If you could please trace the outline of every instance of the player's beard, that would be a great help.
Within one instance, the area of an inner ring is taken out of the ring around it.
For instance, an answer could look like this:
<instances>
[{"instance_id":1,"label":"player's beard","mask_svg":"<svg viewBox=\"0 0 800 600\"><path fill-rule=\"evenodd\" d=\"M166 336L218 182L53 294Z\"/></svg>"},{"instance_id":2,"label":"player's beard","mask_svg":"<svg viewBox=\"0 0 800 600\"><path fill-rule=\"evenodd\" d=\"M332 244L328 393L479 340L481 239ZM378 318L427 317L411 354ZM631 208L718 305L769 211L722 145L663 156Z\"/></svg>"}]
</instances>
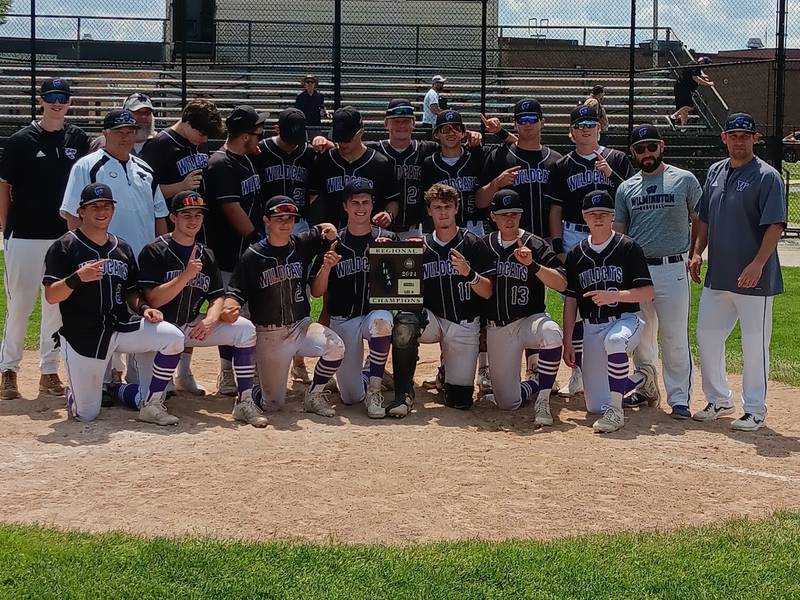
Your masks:
<instances>
[{"instance_id":1,"label":"player's beard","mask_svg":"<svg viewBox=\"0 0 800 600\"><path fill-rule=\"evenodd\" d=\"M149 127L143 128L138 129L137 132L135 142L140 143L148 140L154 135L155 131L155 124L152 120Z\"/></svg>"},{"instance_id":2,"label":"player's beard","mask_svg":"<svg viewBox=\"0 0 800 600\"><path fill-rule=\"evenodd\" d=\"M648 161L647 166L643 161L640 165L643 172L647 173L651 173L659 168L663 161L663 155L659 155L653 159L652 164Z\"/></svg>"}]
</instances>

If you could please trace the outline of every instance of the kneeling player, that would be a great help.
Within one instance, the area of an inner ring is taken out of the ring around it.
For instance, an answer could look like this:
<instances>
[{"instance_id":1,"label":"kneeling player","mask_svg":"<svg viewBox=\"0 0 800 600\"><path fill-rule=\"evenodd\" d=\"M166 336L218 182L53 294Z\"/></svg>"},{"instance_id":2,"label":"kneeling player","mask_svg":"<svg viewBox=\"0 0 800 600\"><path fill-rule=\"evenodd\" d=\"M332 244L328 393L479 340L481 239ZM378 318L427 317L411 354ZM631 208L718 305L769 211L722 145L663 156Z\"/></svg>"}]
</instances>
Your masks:
<instances>
[{"instance_id":1,"label":"kneeling player","mask_svg":"<svg viewBox=\"0 0 800 600\"><path fill-rule=\"evenodd\" d=\"M43 281L46 301L54 305L58 302L64 325L59 331L68 380L67 399L69 414L83 421L91 421L98 416L102 403L103 381L107 366L114 352L133 353L156 352L148 390L136 404L140 407L138 420L164 425L176 424L179 419L167 413L163 403L165 389L172 376L184 347L184 335L178 328L164 321L160 311L147 305L138 289L138 267L133 252L128 243L107 232L116 205L110 188L102 184L90 184L82 190L77 213L82 222L78 229L66 233L52 244L46 255Z\"/></svg>"},{"instance_id":2,"label":"kneeling player","mask_svg":"<svg viewBox=\"0 0 800 600\"><path fill-rule=\"evenodd\" d=\"M300 216L299 207L287 196L275 196L266 203L264 219L269 228L269 237L249 247L241 257L228 286L223 312L223 320L236 320L243 305L248 304L251 318L256 326L256 352L260 389L254 399L264 408L275 409L284 406L289 369L294 356L319 357L311 385L305 396L304 410L331 418L335 413L328 400L329 394L324 388L341 363L346 349L340 337L330 329L310 320L310 306L307 290L309 269L316 259L321 258L328 240L336 240L336 228L328 223L314 226L308 232L292 235L295 222Z\"/></svg>"},{"instance_id":3,"label":"kneeling player","mask_svg":"<svg viewBox=\"0 0 800 600\"><path fill-rule=\"evenodd\" d=\"M639 341L644 323L640 315L639 302L654 300L654 288L643 251L630 237L613 231L614 200L608 192L596 191L585 195L582 204L582 214L590 230L589 238L582 241L567 254L565 267L568 281L564 311L564 360L569 367L575 366L575 350L572 344L572 334L578 308L584 323L583 350L583 377L586 408L591 413L604 413L593 425L594 431L606 433L616 431L624 425L622 398L635 387L629 376L629 354L635 349Z\"/></svg>"},{"instance_id":4,"label":"kneeling player","mask_svg":"<svg viewBox=\"0 0 800 600\"><path fill-rule=\"evenodd\" d=\"M327 308L331 318L329 327L341 337L345 345L344 359L335 376L343 404L353 404L364 401L369 418L383 418L386 413L381 387L391 342L393 315L387 310L369 310L369 273L368 248L378 240L396 239L396 235L372 224L371 219L374 200L374 190L369 180L353 179L345 186L343 203L347 224L338 234L311 284L311 294L318 297L328 291ZM367 340L369 351L369 367L362 371L363 340Z\"/></svg>"},{"instance_id":5,"label":"kneeling player","mask_svg":"<svg viewBox=\"0 0 800 600\"><path fill-rule=\"evenodd\" d=\"M395 386L395 400L387 409L388 415L404 417L414 403L413 376L418 361L418 343L440 343L444 368L444 404L451 408L469 409L473 402L473 390L479 346L479 319L481 299L489 299L492 294L492 282L489 278L494 272L490 254L484 242L469 231L456 225L460 195L453 187L435 183L425 194L425 204L434 226L434 232L424 235L423 276L423 312L401 312L396 316L393 332L393 358Z\"/></svg>"},{"instance_id":6,"label":"kneeling player","mask_svg":"<svg viewBox=\"0 0 800 600\"><path fill-rule=\"evenodd\" d=\"M252 323L241 316L231 323L220 322L224 299L224 289L221 272L216 263L212 251L196 240L208 210L205 200L195 192L184 191L172 198L170 218L174 225L173 233L161 236L143 248L139 256L140 286L148 304L161 309L166 320L181 328L185 335L185 347L227 346L227 354L232 355L233 368L237 389L237 401L234 405L233 417L256 427L265 427L268 421L251 397L255 368L256 331ZM137 356L146 373L153 358L152 353ZM206 315L200 314L200 308L207 300L209 304ZM120 390L124 399L127 395L126 385Z\"/></svg>"},{"instance_id":7,"label":"kneeling player","mask_svg":"<svg viewBox=\"0 0 800 600\"><path fill-rule=\"evenodd\" d=\"M560 292L566 289L566 279L562 265L550 246L541 238L519 228L524 206L515 190L503 189L494 194L490 215L499 230L486 236L484 240L491 251L495 262L495 280L493 298L484 304L484 315L487 321L487 344L489 367L493 384L493 398L500 409L515 410L536 394L534 424L538 426L552 425L553 421L550 410L550 394L561 362L562 344L562 331L545 311L545 285ZM526 348L538 350L538 377L520 383L520 364L523 352Z\"/></svg>"}]
</instances>

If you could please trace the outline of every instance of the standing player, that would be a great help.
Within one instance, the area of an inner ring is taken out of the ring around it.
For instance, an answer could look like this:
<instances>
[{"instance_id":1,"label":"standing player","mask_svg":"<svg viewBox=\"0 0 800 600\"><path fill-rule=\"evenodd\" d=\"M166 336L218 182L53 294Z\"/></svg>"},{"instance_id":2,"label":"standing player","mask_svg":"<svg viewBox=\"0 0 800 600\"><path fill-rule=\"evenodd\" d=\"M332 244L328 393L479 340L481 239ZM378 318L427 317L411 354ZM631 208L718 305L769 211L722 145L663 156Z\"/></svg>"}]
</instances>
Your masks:
<instances>
[{"instance_id":1,"label":"standing player","mask_svg":"<svg viewBox=\"0 0 800 600\"><path fill-rule=\"evenodd\" d=\"M59 331L68 378L67 401L69 414L83 421L90 421L97 417L101 408L103 380L112 352L138 353L152 351L156 352L147 394L139 403L139 420L160 425L175 425L179 419L167 413L163 403L166 386L172 376L184 344L182 331L164 321L161 312L147 305L138 290L137 264L131 247L123 240L108 232L115 208L112 190L104 184L89 184L81 192L77 211L81 224L76 230L68 232L53 243L47 253L43 281L47 303L58 304L64 324Z\"/></svg>"},{"instance_id":2,"label":"standing player","mask_svg":"<svg viewBox=\"0 0 800 600\"><path fill-rule=\"evenodd\" d=\"M564 360L568 366L574 367L576 363L576 351L572 336L578 309L584 320L583 345L583 366L586 408L589 413L604 413L593 425L595 432L610 433L624 427L623 397L636 386L629 376L629 353L636 349L644 323L640 317L639 302L654 300L654 290L643 251L631 238L613 231L614 200L608 192L601 190L586 195L582 203L582 216L590 226L590 235L569 252L565 264L568 282L563 315L564 331Z\"/></svg>"},{"instance_id":3,"label":"standing player","mask_svg":"<svg viewBox=\"0 0 800 600\"><path fill-rule=\"evenodd\" d=\"M16 375L22 361L26 326L38 295L44 295L41 285L45 255L50 245L66 231L66 225L58 211L71 168L87 151L89 143L85 132L65 120L70 104L70 88L67 80L57 78L44 81L40 90L41 120L33 122L8 138L0 165L0 223L4 238L4 282L7 305L0 356L1 385L0 399L19 398ZM64 387L58 375L59 353L51 336L61 325L58 308L42 301L40 333L40 371L39 390L44 393L58 395L64 394Z\"/></svg>"},{"instance_id":4,"label":"standing player","mask_svg":"<svg viewBox=\"0 0 800 600\"><path fill-rule=\"evenodd\" d=\"M123 103L122 108L131 112L136 120L139 127L136 134L135 141L132 151L133 155L140 156L142 149L147 142L155 136L154 113L154 108L150 97L143 93L139 92L133 92ZM105 136L101 134L90 143L90 151L92 152L105 147Z\"/></svg>"},{"instance_id":5,"label":"standing player","mask_svg":"<svg viewBox=\"0 0 800 600\"><path fill-rule=\"evenodd\" d=\"M753 154L753 146L760 138L751 115L736 112L727 118L722 136L730 157L712 165L709 171L699 209L700 224L690 267L692 278L699 283L703 251L708 247L708 267L698 313L697 336L706 407L692 416L697 421L711 421L733 412L732 392L725 373L725 343L738 319L741 329L743 361L743 393L744 415L730 424L734 430L756 431L765 425L767 416L766 397L769 366L769 348L772 326L772 308L774 296L783 292L782 276L776 248L787 222L784 185L780 173Z\"/></svg>"},{"instance_id":6,"label":"standing player","mask_svg":"<svg viewBox=\"0 0 800 600\"><path fill-rule=\"evenodd\" d=\"M337 109L333 116L332 139L338 146L320 156L317 173L317 180L313 187L319 190L319 198L315 201L317 220L328 221L338 226L344 225L343 194L346 183L354 178L364 179L370 183L375 191L375 212L372 222L380 227L388 228L397 217L399 194L395 173L388 159L376 150L367 148L362 140L364 132L361 114L351 106Z\"/></svg>"},{"instance_id":7,"label":"standing player","mask_svg":"<svg viewBox=\"0 0 800 600\"><path fill-rule=\"evenodd\" d=\"M311 386L306 393L304 407L306 411L329 417L335 416L335 412L328 402L328 393L324 388L341 363L345 352L344 344L338 335L323 325L311 322L309 299L307 293L309 269L315 260L322 257L326 240L336 240L336 228L327 222L299 235L292 234L296 219L300 216L299 209L289 197L277 196L267 202L265 217L270 233L269 237L247 249L236 266L227 291L223 314L225 320L236 320L244 304L249 304L251 318L257 329L256 357L261 391L255 396L263 408L281 408L285 403L287 376L294 355L320 357L315 369Z\"/></svg>"},{"instance_id":8,"label":"standing player","mask_svg":"<svg viewBox=\"0 0 800 600\"><path fill-rule=\"evenodd\" d=\"M690 308L689 278L687 271L687 253L690 248L690 222L695 229L697 220L696 208L702 194L699 182L691 173L663 162L664 143L658 130L653 125L640 125L633 130L631 151L642 170L620 185L615 198L615 230L631 236L644 251L655 290L655 300L640 303L645 326L633 357L637 372L633 380L642 380L639 393L626 398L625 406L635 406L645 402L657 403L660 397L656 373L659 336L661 340L664 382L672 418L689 419L693 367L689 343L688 324Z\"/></svg>"},{"instance_id":9,"label":"standing player","mask_svg":"<svg viewBox=\"0 0 800 600\"><path fill-rule=\"evenodd\" d=\"M479 343L481 300L491 298L493 266L488 249L482 240L464 228L457 226L456 219L459 212L459 193L448 185L435 184L425 194L426 209L434 223L434 231L424 236L423 275L423 312L401 312L396 315L393 333L393 359L395 383L395 399L386 410L390 416L405 417L413 405L414 395L413 378L417 363L419 343L439 343L444 365L444 402L447 407L469 409L473 402L473 392Z\"/></svg>"},{"instance_id":10,"label":"standing player","mask_svg":"<svg viewBox=\"0 0 800 600\"><path fill-rule=\"evenodd\" d=\"M551 181L552 204L549 217L550 233L554 250L563 262L566 254L589 234L589 229L581 214L582 199L590 192L600 190L607 191L613 196L621 183L633 174L633 169L625 153L599 145L600 133L599 118L594 108L582 105L575 108L571 114L570 138L575 144L575 149L560 159L550 173ZM573 332L576 359L569 383L559 391L559 395L572 396L584 390L581 380L582 334L582 324L579 319Z\"/></svg>"},{"instance_id":11,"label":"standing player","mask_svg":"<svg viewBox=\"0 0 800 600\"><path fill-rule=\"evenodd\" d=\"M440 75L434 75L432 78L431 87L425 95L423 102L423 116L421 126L431 128L435 126L438 115L446 109L440 105L440 96L444 88L444 85L448 79Z\"/></svg>"},{"instance_id":12,"label":"standing player","mask_svg":"<svg viewBox=\"0 0 800 600\"><path fill-rule=\"evenodd\" d=\"M487 343L489 367L494 384L492 398L500 408L514 411L536 393L534 424L538 426L552 425L553 421L550 409L550 394L561 362L562 346L562 331L545 311L545 285L563 293L567 285L563 266L544 239L520 228L521 217L524 213L524 202L514 190L504 189L494 195L490 216L499 231L484 238L495 262L494 292L491 299L484 303L484 315L487 321ZM538 378L520 383L519 365L524 350L534 348L539 351Z\"/></svg>"},{"instance_id":13,"label":"standing player","mask_svg":"<svg viewBox=\"0 0 800 600\"><path fill-rule=\"evenodd\" d=\"M369 267L368 250L371 245L387 239L397 239L394 234L371 224L374 190L368 182L356 179L349 182L345 188L344 210L347 216L347 226L339 231L311 284L311 294L318 297L328 292L327 309L331 317L330 328L344 341L345 351L343 361L337 372L336 377L342 402L349 405L364 401L368 416L372 418L383 418L386 413L381 387L390 346L393 319L390 311L369 309ZM367 340L369 351L369 365L362 378L363 340Z\"/></svg>"}]
</instances>

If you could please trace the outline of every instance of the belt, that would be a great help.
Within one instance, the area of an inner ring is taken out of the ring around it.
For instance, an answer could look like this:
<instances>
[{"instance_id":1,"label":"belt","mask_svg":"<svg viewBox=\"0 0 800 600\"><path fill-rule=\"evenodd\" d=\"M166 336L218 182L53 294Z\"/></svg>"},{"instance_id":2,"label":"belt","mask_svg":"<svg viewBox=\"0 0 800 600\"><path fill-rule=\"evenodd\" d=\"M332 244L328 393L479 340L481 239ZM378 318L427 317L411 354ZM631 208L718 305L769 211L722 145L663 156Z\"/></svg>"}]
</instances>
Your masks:
<instances>
[{"instance_id":1,"label":"belt","mask_svg":"<svg viewBox=\"0 0 800 600\"><path fill-rule=\"evenodd\" d=\"M597 325L604 324L615 321L618 317L607 316L609 317L589 318L583 320L590 324Z\"/></svg>"},{"instance_id":2,"label":"belt","mask_svg":"<svg viewBox=\"0 0 800 600\"><path fill-rule=\"evenodd\" d=\"M575 231L585 233L589 233L590 231L589 227L586 225L573 223L565 221L563 224L564 228Z\"/></svg>"},{"instance_id":3,"label":"belt","mask_svg":"<svg viewBox=\"0 0 800 600\"><path fill-rule=\"evenodd\" d=\"M686 261L686 253L680 253L667 256L659 257L646 258L646 263L651 266L657 266L667 264L673 264Z\"/></svg>"}]
</instances>

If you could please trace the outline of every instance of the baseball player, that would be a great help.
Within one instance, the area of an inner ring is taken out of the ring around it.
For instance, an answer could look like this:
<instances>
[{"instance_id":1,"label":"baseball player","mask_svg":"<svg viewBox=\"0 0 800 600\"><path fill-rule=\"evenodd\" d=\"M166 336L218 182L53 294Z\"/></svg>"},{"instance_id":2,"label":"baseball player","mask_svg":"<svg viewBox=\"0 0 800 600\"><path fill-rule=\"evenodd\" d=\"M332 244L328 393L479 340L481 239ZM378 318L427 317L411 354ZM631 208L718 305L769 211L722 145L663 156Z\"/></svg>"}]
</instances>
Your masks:
<instances>
[{"instance_id":1,"label":"baseball player","mask_svg":"<svg viewBox=\"0 0 800 600\"><path fill-rule=\"evenodd\" d=\"M147 305L138 289L138 268L132 248L123 240L108 232L116 204L110 186L92 182L81 191L77 213L81 223L80 227L65 234L52 244L46 255L44 281L46 302L58 305L64 322L59 334L68 378L67 401L69 415L85 422L97 418L101 408L103 380L112 352L142 353L151 351L156 352L147 393L139 402L139 420L160 425L175 425L179 420L167 412L163 404L166 386L171 378L184 345L184 334L173 325L165 322L160 311Z\"/></svg>"},{"instance_id":2,"label":"baseball player","mask_svg":"<svg viewBox=\"0 0 800 600\"><path fill-rule=\"evenodd\" d=\"M390 416L403 417L412 409L414 397L413 378L418 358L418 343L439 343L444 365L444 402L447 407L469 409L473 402L473 391L479 345L479 318L482 300L491 297L494 266L488 249L483 241L465 228L457 226L456 221L459 210L460 193L448 185L435 184L424 194L427 211L433 222L434 232L424 235L423 274L423 312L401 312L396 315L393 333L392 350L395 384L395 399L386 411Z\"/></svg>"},{"instance_id":3,"label":"baseball player","mask_svg":"<svg viewBox=\"0 0 800 600\"><path fill-rule=\"evenodd\" d=\"M336 240L336 228L327 222L313 227L307 232L297 235L292 234L296 219L300 218L299 207L287 196L276 196L267 202L264 219L268 222L270 236L247 249L237 265L227 289L223 317L229 320L237 318L242 307L249 303L251 318L257 330L256 355L260 387L254 398L262 408L281 408L285 403L287 376L294 355L320 357L316 365L312 382L304 400L304 410L331 418L336 413L329 403L325 386L341 364L345 351L344 343L336 333L321 324L311 322L307 290L310 267L316 259L321 258L328 244L324 240Z\"/></svg>"},{"instance_id":4,"label":"baseball player","mask_svg":"<svg viewBox=\"0 0 800 600\"><path fill-rule=\"evenodd\" d=\"M136 133L135 142L131 153L140 157L142 149L147 142L155 136L154 111L154 107L149 96L140 92L133 92L123 103L122 108L131 112L136 120L139 127ZM104 134L100 134L91 142L89 151L92 152L105 147L106 142Z\"/></svg>"},{"instance_id":5,"label":"baseball player","mask_svg":"<svg viewBox=\"0 0 800 600\"><path fill-rule=\"evenodd\" d=\"M644 251L655 290L655 300L641 302L640 306L645 324L640 341L633 355L636 372L632 378L640 383L639 393L625 398L625 406L635 406L647 402L655 405L660 399L655 366L658 356L658 340L660 336L664 382L673 419L686 419L690 417L689 405L691 397L693 364L689 345L688 324L690 308L689 278L687 271L687 253L690 247L690 223L696 228L698 202L702 194L700 184L691 173L663 162L664 143L657 128L651 125L640 125L633 129L631 151L642 170L618 186L615 199L615 230L630 235Z\"/></svg>"},{"instance_id":6,"label":"baseball player","mask_svg":"<svg viewBox=\"0 0 800 600\"><path fill-rule=\"evenodd\" d=\"M311 294L318 297L328 292L327 309L330 316L330 328L344 341L345 351L343 362L335 374L342 403L353 404L363 401L369 418L383 418L386 413L381 387L390 348L393 318L391 312L384 310L369 310L369 269L368 250L371 245L386 240L397 240L394 234L371 224L375 191L366 180L352 179L345 187L344 210L347 216L347 226L339 231L336 239L324 256L311 284ZM363 353L363 340L368 341L369 361L367 369L362 371Z\"/></svg>"},{"instance_id":7,"label":"baseball player","mask_svg":"<svg viewBox=\"0 0 800 600\"><path fill-rule=\"evenodd\" d=\"M576 363L576 353L572 335L578 310L584 320L583 343L583 378L587 412L603 414L593 425L594 432L609 433L624 427L623 397L636 387L629 375L629 353L634 351L639 341L644 324L640 315L639 302L654 300L654 290L643 251L631 238L613 231L614 199L606 190L587 193L582 203L582 217L590 229L590 235L567 253L565 266L567 277L566 299L563 312L564 334L564 362L572 368Z\"/></svg>"},{"instance_id":8,"label":"baseball player","mask_svg":"<svg viewBox=\"0 0 800 600\"><path fill-rule=\"evenodd\" d=\"M514 411L535 394L534 412L535 416L534 424L538 426L552 425L553 420L550 409L550 395L561 360L563 338L561 330L545 311L545 285L563 293L567 284L563 267L547 242L519 227L525 207L522 199L514 190L504 189L497 192L493 199L490 215L498 230L484 238L494 261L494 292L490 300L484 303L484 315L487 321L487 343L489 367L494 382L492 394L486 396L502 409ZM539 349L538 377L520 383L520 360L526 347Z\"/></svg>"},{"instance_id":9,"label":"baseball player","mask_svg":"<svg viewBox=\"0 0 800 600\"><path fill-rule=\"evenodd\" d=\"M373 217L373 224L387 229L397 217L398 211L399 190L395 173L388 159L382 154L373 149L367 148L362 140L364 131L361 114L355 108L347 106L336 110L333 116L332 139L338 147L320 155L316 175L316 181L312 187L319 190L319 198L315 201L317 220L324 220L343 227L345 220L343 209L343 194L345 186L350 179L357 178L369 181L375 191L375 213Z\"/></svg>"},{"instance_id":10,"label":"baseball player","mask_svg":"<svg viewBox=\"0 0 800 600\"><path fill-rule=\"evenodd\" d=\"M64 78L46 79L41 86L39 103L42 108L42 117L7 138L0 166L0 219L4 240L6 313L0 350L0 370L2 374L0 399L19 398L16 375L22 361L27 323L38 296L43 295L41 284L45 255L50 245L66 231L66 225L58 211L71 168L87 151L89 142L85 132L65 120L70 104L70 85ZM63 395L64 387L58 375L59 352L50 336L62 325L58 308L42 301L40 333L40 370L39 391L48 394Z\"/></svg>"},{"instance_id":11,"label":"baseball player","mask_svg":"<svg viewBox=\"0 0 800 600\"><path fill-rule=\"evenodd\" d=\"M692 416L697 421L711 421L734 412L731 390L725 373L725 342L738 320L741 330L743 361L742 399L745 413L730 424L734 430L756 431L765 425L767 413L766 398L774 296L783 292L782 276L776 248L787 222L784 185L780 173L753 154L753 146L760 138L751 114L735 113L726 120L722 137L730 157L714 164L709 170L699 208L698 232L690 267L691 277L699 284L703 250L708 249L708 265L698 313L697 333L703 388L707 401L706 407Z\"/></svg>"},{"instance_id":12,"label":"baseball player","mask_svg":"<svg viewBox=\"0 0 800 600\"><path fill-rule=\"evenodd\" d=\"M633 174L633 169L625 153L599 145L600 133L599 118L595 109L581 104L573 110L570 116L570 138L575 144L575 148L560 159L550 173L552 201L549 218L550 233L553 248L563 261L567 253L582 240L588 238L589 229L582 216L581 209L583 197L591 191L604 190L614 195L619 184ZM559 391L559 395L572 396L582 392L581 371L582 346L581 341L582 325L579 319L573 331L576 359L569 383Z\"/></svg>"}]
</instances>

